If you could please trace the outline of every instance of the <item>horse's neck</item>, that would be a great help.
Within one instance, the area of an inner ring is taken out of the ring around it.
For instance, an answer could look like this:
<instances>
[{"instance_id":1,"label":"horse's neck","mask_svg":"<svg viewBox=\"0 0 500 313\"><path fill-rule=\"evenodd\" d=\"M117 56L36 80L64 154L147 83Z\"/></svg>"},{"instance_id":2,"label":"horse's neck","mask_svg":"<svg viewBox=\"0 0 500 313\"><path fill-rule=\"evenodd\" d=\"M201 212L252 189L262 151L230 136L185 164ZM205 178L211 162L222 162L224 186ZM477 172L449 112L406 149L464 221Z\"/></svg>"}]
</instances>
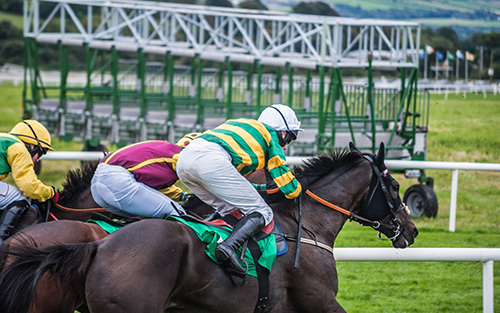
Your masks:
<instances>
[{"instance_id":1,"label":"horse's neck","mask_svg":"<svg viewBox=\"0 0 500 313\"><path fill-rule=\"evenodd\" d=\"M310 191L328 202L348 211L353 211L361 207L369 187L371 175L365 173L371 173L368 167L360 166L347 172L341 173L337 176L333 175L320 180L312 185ZM311 239L315 239L332 247L335 240L348 218L348 216L320 203L307 195L303 195L301 201L301 221L303 226L302 237ZM288 234L297 234L298 207L299 201L286 201L277 211L277 218L285 220L284 227Z\"/></svg>"},{"instance_id":2,"label":"horse's neck","mask_svg":"<svg viewBox=\"0 0 500 313\"><path fill-rule=\"evenodd\" d=\"M91 188L89 188L85 190L80 194L78 202L78 207L83 208L93 208L100 207L95 201L92 196L90 189Z\"/></svg>"}]
</instances>

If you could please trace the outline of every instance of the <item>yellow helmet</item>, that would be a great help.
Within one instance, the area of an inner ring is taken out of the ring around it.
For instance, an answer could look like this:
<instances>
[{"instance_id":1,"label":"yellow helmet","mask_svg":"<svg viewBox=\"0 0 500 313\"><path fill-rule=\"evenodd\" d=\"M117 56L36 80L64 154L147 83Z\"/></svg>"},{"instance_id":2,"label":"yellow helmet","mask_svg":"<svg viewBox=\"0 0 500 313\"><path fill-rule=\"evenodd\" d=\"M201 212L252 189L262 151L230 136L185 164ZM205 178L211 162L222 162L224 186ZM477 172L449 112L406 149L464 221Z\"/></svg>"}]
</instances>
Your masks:
<instances>
[{"instance_id":1,"label":"yellow helmet","mask_svg":"<svg viewBox=\"0 0 500 313\"><path fill-rule=\"evenodd\" d=\"M53 151L54 150L51 146L51 138L50 134L43 124L35 120L24 120L14 126L10 132L10 134L17 136L21 140L26 143L32 144L39 147L49 150Z\"/></svg>"},{"instance_id":2,"label":"yellow helmet","mask_svg":"<svg viewBox=\"0 0 500 313\"><path fill-rule=\"evenodd\" d=\"M202 134L203 133L190 133L181 138L176 144L178 146L182 148L184 148L194 139Z\"/></svg>"}]
</instances>

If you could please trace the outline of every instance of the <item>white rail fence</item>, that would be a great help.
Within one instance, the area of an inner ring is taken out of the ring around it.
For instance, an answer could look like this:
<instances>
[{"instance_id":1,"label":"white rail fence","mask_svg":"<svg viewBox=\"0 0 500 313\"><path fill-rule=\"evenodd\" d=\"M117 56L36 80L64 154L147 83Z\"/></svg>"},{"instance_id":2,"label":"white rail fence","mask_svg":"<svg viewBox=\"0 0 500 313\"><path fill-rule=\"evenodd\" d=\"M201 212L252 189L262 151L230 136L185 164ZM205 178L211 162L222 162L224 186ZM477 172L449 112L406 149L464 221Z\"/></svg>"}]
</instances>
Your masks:
<instances>
[{"instance_id":1,"label":"white rail fence","mask_svg":"<svg viewBox=\"0 0 500 313\"><path fill-rule=\"evenodd\" d=\"M427 262L432 261L477 262L483 262L483 313L494 313L494 278L493 263L500 261L500 249L472 248L408 248L404 249L384 248L334 248L334 258L338 261L419 261Z\"/></svg>"},{"instance_id":2,"label":"white rail fence","mask_svg":"<svg viewBox=\"0 0 500 313\"><path fill-rule=\"evenodd\" d=\"M458 170L464 170L487 171L500 171L500 164L494 163L478 163L456 162L415 161L387 160L386 165L391 169L435 169L452 170L450 210L449 231L455 232L457 199L458 181ZM87 160L100 159L104 156L103 152L87 152L49 151L46 156L43 157L44 160ZM287 157L287 162L291 165L298 165L308 158L304 157Z\"/></svg>"},{"instance_id":3,"label":"white rail fence","mask_svg":"<svg viewBox=\"0 0 500 313\"><path fill-rule=\"evenodd\" d=\"M450 209L449 232L455 232L457 200L458 180L458 174L459 170L490 171L500 171L500 164L496 163L478 163L456 162L417 161L387 160L385 161L386 165L391 169L435 169L452 170ZM304 159L299 157L288 157L287 159L288 163L296 165L301 163Z\"/></svg>"}]
</instances>

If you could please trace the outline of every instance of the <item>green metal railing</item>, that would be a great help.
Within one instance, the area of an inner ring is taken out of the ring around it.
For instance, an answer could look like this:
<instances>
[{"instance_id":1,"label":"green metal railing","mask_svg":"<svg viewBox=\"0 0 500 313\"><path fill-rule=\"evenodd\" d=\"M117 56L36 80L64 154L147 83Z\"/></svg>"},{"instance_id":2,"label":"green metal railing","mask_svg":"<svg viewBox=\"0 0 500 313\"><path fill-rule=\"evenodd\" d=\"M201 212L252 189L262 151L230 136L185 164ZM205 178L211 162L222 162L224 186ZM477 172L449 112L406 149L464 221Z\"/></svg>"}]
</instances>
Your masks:
<instances>
[{"instance_id":1,"label":"green metal railing","mask_svg":"<svg viewBox=\"0 0 500 313\"><path fill-rule=\"evenodd\" d=\"M34 113L45 122L50 120L49 127L56 134L64 134L64 140L105 140L122 145L142 139L172 139L171 133L176 131L175 117L180 114L196 116L192 125L178 129L203 130L206 118L230 119L242 116L257 117L264 107L272 104L280 97L282 103L294 108L304 127L317 133L315 143L307 143L315 152L340 146L336 137L347 134L361 148L375 152L379 136L383 134L390 144L395 137L403 138L404 142L394 146L388 145L388 149L407 149L412 153L416 132L427 132L428 104L424 102L422 92L417 92L417 69L411 69L407 78L408 68L400 69L402 83L399 89L374 89L371 59L368 68L368 83L364 86L343 84L341 69L320 67L315 71L307 70L300 75L288 64L283 68L277 67L274 73L264 73L259 61L247 65L245 71L233 71L234 64L229 59L213 68L204 68L204 62L198 55L191 59L190 65L176 65L177 59L168 51L163 58L163 62L146 62L146 55L142 49L138 49L135 60L122 60L114 46L109 50L93 50L87 44L83 46L86 57L86 80L83 86L68 86L68 75L72 71L68 59L69 47L59 44L60 60L60 84L56 86L43 86L38 66L38 43L32 39L25 38L25 85L23 91L24 116L31 117ZM75 101L83 101L85 105L79 119L78 114L68 112ZM123 116L125 110L136 109L137 117L130 119ZM51 99L56 100L55 115L45 106ZM357 142L361 134L370 140L370 144L364 146ZM72 129L80 134L71 134L60 127L70 127L71 123L75 124ZM96 113L97 109L109 111L109 115ZM86 126L86 136L80 136ZM99 127L104 128L102 137ZM53 98L53 92L59 93Z\"/></svg>"}]
</instances>

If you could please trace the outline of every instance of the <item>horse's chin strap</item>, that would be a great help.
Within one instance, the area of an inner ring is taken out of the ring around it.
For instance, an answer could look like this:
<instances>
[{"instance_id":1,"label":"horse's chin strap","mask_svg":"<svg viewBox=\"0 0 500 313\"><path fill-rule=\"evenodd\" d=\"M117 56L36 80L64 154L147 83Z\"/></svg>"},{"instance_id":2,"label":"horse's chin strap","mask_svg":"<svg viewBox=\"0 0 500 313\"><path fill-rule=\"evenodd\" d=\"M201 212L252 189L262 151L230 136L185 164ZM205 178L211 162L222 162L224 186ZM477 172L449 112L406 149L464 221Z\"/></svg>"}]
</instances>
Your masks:
<instances>
[{"instance_id":1,"label":"horse's chin strap","mask_svg":"<svg viewBox=\"0 0 500 313\"><path fill-rule=\"evenodd\" d=\"M395 230L393 225L392 227L393 232L394 230L394 236L393 236L389 238L382 238L381 235L381 231L378 232L377 236L380 240L391 241L395 240L404 230L407 224L410 214L409 208L406 204L402 203L400 207L398 209L394 214L393 220L396 220L395 214L400 211L404 209L406 212L406 218L404 224L403 222L403 227L401 227L401 224L397 223L397 226Z\"/></svg>"}]
</instances>

